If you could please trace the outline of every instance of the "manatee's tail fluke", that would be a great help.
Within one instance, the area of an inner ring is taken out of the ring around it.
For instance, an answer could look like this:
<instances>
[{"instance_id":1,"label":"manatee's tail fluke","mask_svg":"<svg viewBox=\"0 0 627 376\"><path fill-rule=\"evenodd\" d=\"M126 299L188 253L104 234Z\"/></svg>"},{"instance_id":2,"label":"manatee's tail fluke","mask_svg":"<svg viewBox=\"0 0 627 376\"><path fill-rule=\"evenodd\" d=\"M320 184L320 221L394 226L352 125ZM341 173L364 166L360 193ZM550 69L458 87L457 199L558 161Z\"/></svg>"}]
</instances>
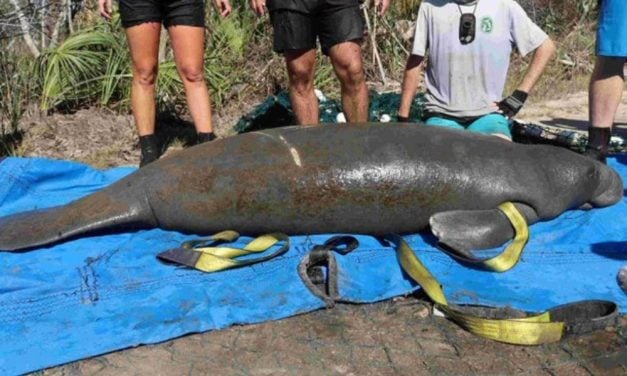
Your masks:
<instances>
[{"instance_id":1,"label":"manatee's tail fluke","mask_svg":"<svg viewBox=\"0 0 627 376\"><path fill-rule=\"evenodd\" d=\"M81 234L91 233L104 230L114 230L121 225L125 227L146 228L155 226L155 221L149 206L147 202L142 202L114 199L104 190L73 202L67 205L24 212L0 218L0 251L13 251L45 245L69 238Z\"/></svg>"}]
</instances>

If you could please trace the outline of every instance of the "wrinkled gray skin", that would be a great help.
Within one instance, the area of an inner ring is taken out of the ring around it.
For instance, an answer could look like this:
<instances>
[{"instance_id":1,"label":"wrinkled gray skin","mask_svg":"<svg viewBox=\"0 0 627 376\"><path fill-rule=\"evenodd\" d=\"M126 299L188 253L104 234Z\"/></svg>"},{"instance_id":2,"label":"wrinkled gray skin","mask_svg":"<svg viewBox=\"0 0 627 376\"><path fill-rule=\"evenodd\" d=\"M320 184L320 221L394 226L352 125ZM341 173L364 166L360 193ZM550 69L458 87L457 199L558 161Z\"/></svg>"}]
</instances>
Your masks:
<instances>
[{"instance_id":1,"label":"wrinkled gray skin","mask_svg":"<svg viewBox=\"0 0 627 376\"><path fill-rule=\"evenodd\" d=\"M291 234L341 233L383 234L416 232L429 226L442 243L459 250L493 247L502 244L513 236L512 226L496 206L507 201L515 202L530 223L553 218L566 210L584 205L608 206L623 198L622 179L610 168L565 149L543 145L523 145L507 142L495 137L411 124L364 124L347 126L288 127L240 135L193 147L153 163L101 191L64 206L22 213L0 219L0 249L8 251L38 246L98 230L121 230L157 227L189 233L207 234L229 228L250 235L275 231Z\"/></svg>"}]
</instances>

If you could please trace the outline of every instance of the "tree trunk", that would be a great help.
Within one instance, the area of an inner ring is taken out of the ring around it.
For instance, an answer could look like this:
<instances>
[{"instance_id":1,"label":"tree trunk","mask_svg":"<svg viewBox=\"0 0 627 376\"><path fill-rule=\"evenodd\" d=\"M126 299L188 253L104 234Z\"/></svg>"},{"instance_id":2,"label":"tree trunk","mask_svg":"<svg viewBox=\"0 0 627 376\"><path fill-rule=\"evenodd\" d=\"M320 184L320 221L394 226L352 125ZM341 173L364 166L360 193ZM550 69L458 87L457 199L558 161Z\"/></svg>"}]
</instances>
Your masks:
<instances>
[{"instance_id":1,"label":"tree trunk","mask_svg":"<svg viewBox=\"0 0 627 376\"><path fill-rule=\"evenodd\" d=\"M72 16L73 18L72 12L71 5L71 0L66 0L67 8L67 17L69 33L71 34L75 31L73 29Z\"/></svg>"},{"instance_id":2,"label":"tree trunk","mask_svg":"<svg viewBox=\"0 0 627 376\"><path fill-rule=\"evenodd\" d=\"M165 61L167 56L167 39L168 35L167 31L165 27L161 28L160 40L158 58L158 62L161 63Z\"/></svg>"},{"instance_id":3,"label":"tree trunk","mask_svg":"<svg viewBox=\"0 0 627 376\"><path fill-rule=\"evenodd\" d=\"M40 52L31 36L28 23L20 6L16 0L10 0L14 7L20 23L20 27L24 41L34 57L38 57L40 54Z\"/></svg>"},{"instance_id":4,"label":"tree trunk","mask_svg":"<svg viewBox=\"0 0 627 376\"><path fill-rule=\"evenodd\" d=\"M39 12L40 14L40 27L41 37L40 48L45 50L46 46L46 27L47 5L46 0L41 0L41 7Z\"/></svg>"},{"instance_id":5,"label":"tree trunk","mask_svg":"<svg viewBox=\"0 0 627 376\"><path fill-rule=\"evenodd\" d=\"M60 31L66 21L66 15L67 9L63 8L60 12L53 31L52 34L50 44L51 46L55 46L58 44Z\"/></svg>"}]
</instances>

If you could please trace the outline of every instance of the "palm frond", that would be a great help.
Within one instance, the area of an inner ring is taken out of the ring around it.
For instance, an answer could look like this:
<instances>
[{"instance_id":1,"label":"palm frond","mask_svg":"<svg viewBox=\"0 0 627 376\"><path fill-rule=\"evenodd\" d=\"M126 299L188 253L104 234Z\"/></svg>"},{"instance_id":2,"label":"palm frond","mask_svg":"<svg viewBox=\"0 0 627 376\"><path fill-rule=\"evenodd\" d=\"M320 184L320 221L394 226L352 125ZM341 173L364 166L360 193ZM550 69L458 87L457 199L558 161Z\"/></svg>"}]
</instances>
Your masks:
<instances>
[{"instance_id":1,"label":"palm frond","mask_svg":"<svg viewBox=\"0 0 627 376\"><path fill-rule=\"evenodd\" d=\"M109 26L103 25L96 26L73 34L60 44L43 52L39 59L40 73L42 82L41 95L41 108L46 110L63 102L99 98L101 103L106 103L114 95L120 82L128 73L128 54L121 42L120 36L112 32Z\"/></svg>"}]
</instances>

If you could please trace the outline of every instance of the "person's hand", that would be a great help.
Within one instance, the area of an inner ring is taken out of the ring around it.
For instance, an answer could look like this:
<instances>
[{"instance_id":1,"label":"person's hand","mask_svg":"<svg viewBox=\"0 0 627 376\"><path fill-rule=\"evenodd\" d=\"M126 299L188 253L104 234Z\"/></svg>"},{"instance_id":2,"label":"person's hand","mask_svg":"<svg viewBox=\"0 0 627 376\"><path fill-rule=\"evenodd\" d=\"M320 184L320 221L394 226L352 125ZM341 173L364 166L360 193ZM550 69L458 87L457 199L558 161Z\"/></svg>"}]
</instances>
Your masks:
<instances>
[{"instance_id":1,"label":"person's hand","mask_svg":"<svg viewBox=\"0 0 627 376\"><path fill-rule=\"evenodd\" d=\"M263 16L267 13L266 0L250 0L251 7L255 13L259 16Z\"/></svg>"},{"instance_id":2,"label":"person's hand","mask_svg":"<svg viewBox=\"0 0 627 376\"><path fill-rule=\"evenodd\" d=\"M512 118L520 111L524 104L527 98L528 94L521 90L515 90L511 95L505 98L501 101L497 103L499 109L507 118Z\"/></svg>"},{"instance_id":3,"label":"person's hand","mask_svg":"<svg viewBox=\"0 0 627 376\"><path fill-rule=\"evenodd\" d=\"M215 3L219 11L221 16L224 17L228 16L231 12L232 8L230 4L229 0L215 0ZM112 0L107 0L110 1Z\"/></svg>"},{"instance_id":4,"label":"person's hand","mask_svg":"<svg viewBox=\"0 0 627 376\"><path fill-rule=\"evenodd\" d=\"M390 0L375 0L374 5L375 3L375 10L379 16L383 16L386 12L389 7L390 3Z\"/></svg>"},{"instance_id":5,"label":"person's hand","mask_svg":"<svg viewBox=\"0 0 627 376\"><path fill-rule=\"evenodd\" d=\"M112 0L98 0L98 4L99 12L101 16L108 20L111 20L112 16Z\"/></svg>"}]
</instances>

